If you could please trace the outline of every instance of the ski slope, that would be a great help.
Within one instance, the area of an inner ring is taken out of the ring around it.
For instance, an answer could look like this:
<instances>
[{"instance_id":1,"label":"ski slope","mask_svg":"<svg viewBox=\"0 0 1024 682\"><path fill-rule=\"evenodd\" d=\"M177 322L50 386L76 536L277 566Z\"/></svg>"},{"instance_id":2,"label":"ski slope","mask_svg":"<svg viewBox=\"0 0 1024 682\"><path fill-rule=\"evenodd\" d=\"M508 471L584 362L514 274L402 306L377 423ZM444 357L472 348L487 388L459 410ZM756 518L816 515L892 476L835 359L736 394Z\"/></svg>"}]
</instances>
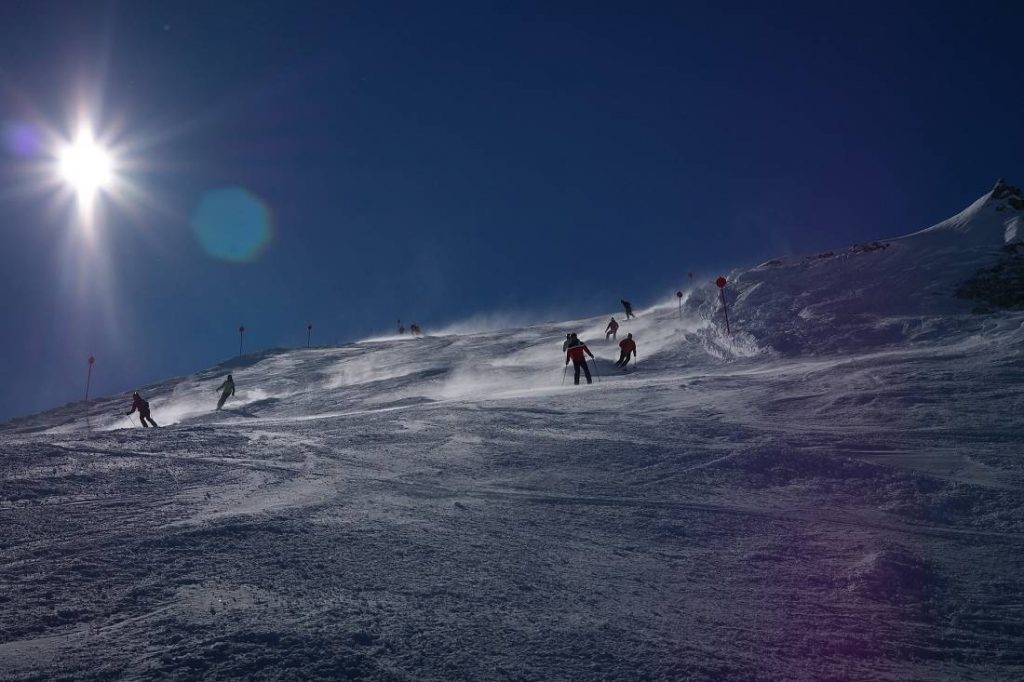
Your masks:
<instances>
[{"instance_id":1,"label":"ski slope","mask_svg":"<svg viewBox=\"0 0 1024 682\"><path fill-rule=\"evenodd\" d=\"M611 309L605 316L504 330L377 338L333 349L267 351L142 389L160 429L130 428L126 395L75 404L8 424L0 430L0 678L244 678L369 680L1018 679L1024 677L1024 461L1021 456L1024 312L978 309L979 302L955 295L962 281L1016 252L1013 219L1023 214L1004 184L949 221L909 236L729 273L732 335L725 335L710 282L626 321ZM562 339L576 330L598 357L594 385L563 382ZM609 314L634 334L640 365L628 374L613 367L618 348L602 336ZM229 371L238 395L216 413L216 389Z\"/></svg>"}]
</instances>

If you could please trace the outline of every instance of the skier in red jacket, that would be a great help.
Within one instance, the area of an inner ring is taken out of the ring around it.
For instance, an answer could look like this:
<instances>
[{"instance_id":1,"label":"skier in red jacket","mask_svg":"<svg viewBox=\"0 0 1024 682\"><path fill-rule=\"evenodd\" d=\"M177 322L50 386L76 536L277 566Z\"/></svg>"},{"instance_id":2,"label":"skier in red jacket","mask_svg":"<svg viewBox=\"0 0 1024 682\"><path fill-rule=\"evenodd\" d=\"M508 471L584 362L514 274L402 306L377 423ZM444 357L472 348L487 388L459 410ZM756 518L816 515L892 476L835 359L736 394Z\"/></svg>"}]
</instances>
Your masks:
<instances>
[{"instance_id":1,"label":"skier in red jacket","mask_svg":"<svg viewBox=\"0 0 1024 682\"><path fill-rule=\"evenodd\" d=\"M566 353L566 359L565 364L567 367L571 359L574 366L574 384L578 386L580 379L580 373L581 367L585 374L587 383L592 384L592 378L585 356L589 355L593 360L594 356L583 342L579 340L575 333L571 335Z\"/></svg>"},{"instance_id":2,"label":"skier in red jacket","mask_svg":"<svg viewBox=\"0 0 1024 682\"><path fill-rule=\"evenodd\" d=\"M636 358L636 345L632 338L632 334L630 332L625 339L619 343L620 351L620 356L618 360L615 364L624 369L629 362L631 355Z\"/></svg>"}]
</instances>

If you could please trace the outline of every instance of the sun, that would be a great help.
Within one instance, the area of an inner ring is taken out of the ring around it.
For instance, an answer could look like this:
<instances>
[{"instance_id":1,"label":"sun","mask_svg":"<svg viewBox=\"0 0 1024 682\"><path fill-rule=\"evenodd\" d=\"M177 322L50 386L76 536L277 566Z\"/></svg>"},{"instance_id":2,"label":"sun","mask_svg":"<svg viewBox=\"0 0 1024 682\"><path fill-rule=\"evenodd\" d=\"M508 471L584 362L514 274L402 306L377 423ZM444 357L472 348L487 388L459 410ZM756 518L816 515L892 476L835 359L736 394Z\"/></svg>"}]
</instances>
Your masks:
<instances>
[{"instance_id":1,"label":"sun","mask_svg":"<svg viewBox=\"0 0 1024 682\"><path fill-rule=\"evenodd\" d=\"M70 185L82 200L90 201L97 192L110 186L113 179L113 161L109 152L96 142L89 131L81 131L74 142L66 146L59 152L58 161L59 172L64 181Z\"/></svg>"}]
</instances>

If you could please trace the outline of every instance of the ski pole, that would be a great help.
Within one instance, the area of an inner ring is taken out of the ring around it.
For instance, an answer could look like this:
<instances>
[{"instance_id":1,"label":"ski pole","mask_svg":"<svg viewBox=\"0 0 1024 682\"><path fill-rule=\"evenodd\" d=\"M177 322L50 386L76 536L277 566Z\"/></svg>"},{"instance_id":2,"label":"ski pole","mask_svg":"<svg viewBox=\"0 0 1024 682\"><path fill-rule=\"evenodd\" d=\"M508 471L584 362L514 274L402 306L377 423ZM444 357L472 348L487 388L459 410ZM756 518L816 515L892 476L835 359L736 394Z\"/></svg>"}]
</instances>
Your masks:
<instances>
[{"instance_id":1,"label":"ski pole","mask_svg":"<svg viewBox=\"0 0 1024 682\"><path fill-rule=\"evenodd\" d=\"M597 370L597 366L598 364L595 357L590 358L595 360L594 367L594 373L597 378L598 382L599 384L600 382L600 375L598 371Z\"/></svg>"},{"instance_id":2,"label":"ski pole","mask_svg":"<svg viewBox=\"0 0 1024 682\"><path fill-rule=\"evenodd\" d=\"M561 385L564 386L564 384L567 372L568 364L566 364L564 369L563 372L563 376L562 380Z\"/></svg>"}]
</instances>

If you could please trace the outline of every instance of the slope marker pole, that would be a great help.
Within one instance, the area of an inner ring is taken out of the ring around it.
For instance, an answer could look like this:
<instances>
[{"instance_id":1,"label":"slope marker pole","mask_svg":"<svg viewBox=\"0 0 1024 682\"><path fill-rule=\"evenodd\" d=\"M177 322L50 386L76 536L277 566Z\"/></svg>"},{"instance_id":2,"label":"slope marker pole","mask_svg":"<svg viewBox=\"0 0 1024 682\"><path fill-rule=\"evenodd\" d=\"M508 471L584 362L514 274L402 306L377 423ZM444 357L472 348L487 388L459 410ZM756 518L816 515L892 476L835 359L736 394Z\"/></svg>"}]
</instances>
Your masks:
<instances>
[{"instance_id":1,"label":"slope marker pole","mask_svg":"<svg viewBox=\"0 0 1024 682\"><path fill-rule=\"evenodd\" d=\"M727 334L731 335L730 325L729 325L727 305L724 293L724 289L727 284L726 278L720 276L716 281L716 285L718 286L720 293L720 298L725 319Z\"/></svg>"},{"instance_id":2,"label":"slope marker pole","mask_svg":"<svg viewBox=\"0 0 1024 682\"><path fill-rule=\"evenodd\" d=\"M85 392L85 398L86 406L85 404L87 426L87 430L91 432L91 419L88 406L89 393L91 381L91 373L95 360L94 356L90 356L88 359L88 363L87 382Z\"/></svg>"},{"instance_id":3,"label":"slope marker pole","mask_svg":"<svg viewBox=\"0 0 1024 682\"><path fill-rule=\"evenodd\" d=\"M88 364L87 383L85 393L85 401L88 401L89 397L89 393L91 380L91 373L95 360L94 356L90 356L88 359Z\"/></svg>"}]
</instances>

